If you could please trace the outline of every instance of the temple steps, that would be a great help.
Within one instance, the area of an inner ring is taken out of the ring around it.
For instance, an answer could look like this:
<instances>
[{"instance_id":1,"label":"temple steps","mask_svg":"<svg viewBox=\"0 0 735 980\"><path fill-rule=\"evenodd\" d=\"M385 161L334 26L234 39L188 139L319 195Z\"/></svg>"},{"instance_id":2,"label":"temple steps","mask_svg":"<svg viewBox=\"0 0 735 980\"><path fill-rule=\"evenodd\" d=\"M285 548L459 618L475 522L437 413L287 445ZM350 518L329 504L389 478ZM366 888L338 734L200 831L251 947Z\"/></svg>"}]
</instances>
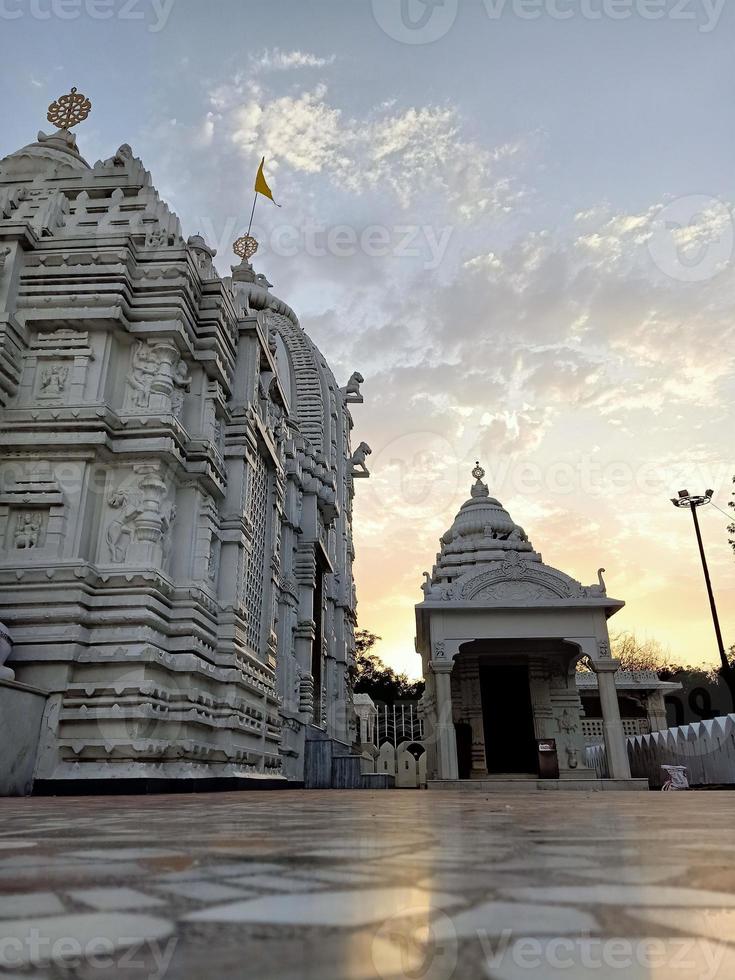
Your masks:
<instances>
[{"instance_id":1,"label":"temple steps","mask_svg":"<svg viewBox=\"0 0 735 980\"><path fill-rule=\"evenodd\" d=\"M541 779L525 774L521 775L497 778L462 780L429 780L427 786L429 790L458 792L503 794L531 793L541 791L580 791L589 792L612 791L634 791L649 792L648 779Z\"/></svg>"},{"instance_id":2,"label":"temple steps","mask_svg":"<svg viewBox=\"0 0 735 980\"><path fill-rule=\"evenodd\" d=\"M386 773L363 774L361 770L362 764L362 757L353 753L349 745L330 736L321 729L311 725L307 727L305 748L304 788L309 789L388 789L394 787L395 777Z\"/></svg>"}]
</instances>

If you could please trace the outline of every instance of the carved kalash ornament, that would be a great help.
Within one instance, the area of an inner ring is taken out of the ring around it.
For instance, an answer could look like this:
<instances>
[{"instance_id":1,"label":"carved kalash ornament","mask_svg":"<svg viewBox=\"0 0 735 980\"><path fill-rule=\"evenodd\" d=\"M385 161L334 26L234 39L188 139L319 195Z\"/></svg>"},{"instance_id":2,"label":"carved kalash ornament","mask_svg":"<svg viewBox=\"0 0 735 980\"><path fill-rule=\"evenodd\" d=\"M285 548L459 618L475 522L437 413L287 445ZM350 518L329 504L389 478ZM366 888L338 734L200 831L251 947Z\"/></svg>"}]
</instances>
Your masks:
<instances>
[{"instance_id":1,"label":"carved kalash ornament","mask_svg":"<svg viewBox=\"0 0 735 980\"><path fill-rule=\"evenodd\" d=\"M68 130L87 119L92 107L91 101L84 95L78 92L76 87L72 87L71 92L61 96L48 106L47 120L62 130Z\"/></svg>"}]
</instances>

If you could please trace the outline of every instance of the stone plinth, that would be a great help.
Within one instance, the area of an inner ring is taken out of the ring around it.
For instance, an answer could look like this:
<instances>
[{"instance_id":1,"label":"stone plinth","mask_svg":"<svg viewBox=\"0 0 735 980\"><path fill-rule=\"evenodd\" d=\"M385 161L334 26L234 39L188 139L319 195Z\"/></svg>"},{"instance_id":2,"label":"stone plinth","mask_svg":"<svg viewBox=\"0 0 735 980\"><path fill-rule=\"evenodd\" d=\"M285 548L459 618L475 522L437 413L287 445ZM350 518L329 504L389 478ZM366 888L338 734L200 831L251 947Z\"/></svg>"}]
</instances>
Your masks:
<instances>
[{"instance_id":1,"label":"stone plinth","mask_svg":"<svg viewBox=\"0 0 735 980\"><path fill-rule=\"evenodd\" d=\"M504 794L565 791L599 792L604 791L626 791L649 792L648 779L550 779L546 780L530 778L508 779L492 779L450 780L429 780L427 785L430 790L457 792Z\"/></svg>"},{"instance_id":2,"label":"stone plinth","mask_svg":"<svg viewBox=\"0 0 735 980\"><path fill-rule=\"evenodd\" d=\"M48 694L40 690L13 681L0 679L0 744L2 748L0 755L0 796L27 796L32 792L34 771L43 716Z\"/></svg>"}]
</instances>

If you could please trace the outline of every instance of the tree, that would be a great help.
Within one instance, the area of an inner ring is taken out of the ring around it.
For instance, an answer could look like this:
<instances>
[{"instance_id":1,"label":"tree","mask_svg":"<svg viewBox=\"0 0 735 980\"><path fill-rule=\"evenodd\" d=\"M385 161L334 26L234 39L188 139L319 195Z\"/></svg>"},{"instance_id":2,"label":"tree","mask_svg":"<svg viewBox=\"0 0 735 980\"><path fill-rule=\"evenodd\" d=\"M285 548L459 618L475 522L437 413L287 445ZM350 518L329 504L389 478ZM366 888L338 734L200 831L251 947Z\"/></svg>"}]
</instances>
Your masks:
<instances>
[{"instance_id":1,"label":"tree","mask_svg":"<svg viewBox=\"0 0 735 980\"><path fill-rule=\"evenodd\" d=\"M728 531L730 535L729 542L735 552L735 521L728 526ZM733 492L733 500L729 501L728 506L735 511L735 492ZM733 654L735 647L731 648L731 654L735 660L735 654ZM733 477L733 482L735 485L735 477Z\"/></svg>"},{"instance_id":2,"label":"tree","mask_svg":"<svg viewBox=\"0 0 735 980\"><path fill-rule=\"evenodd\" d=\"M372 649L382 638L366 630L358 630L355 637L355 665L351 672L355 693L367 693L375 702L390 705L397 701L414 701L419 699L423 693L424 687L423 681L411 681L405 672L399 674L383 663L379 656Z\"/></svg>"},{"instance_id":3,"label":"tree","mask_svg":"<svg viewBox=\"0 0 735 980\"><path fill-rule=\"evenodd\" d=\"M673 665L670 660L668 652L659 641L653 639L639 640L634 632L624 631L611 635L611 649L613 657L621 661L621 669L628 671L651 671L659 673L666 671L683 669L678 665Z\"/></svg>"},{"instance_id":4,"label":"tree","mask_svg":"<svg viewBox=\"0 0 735 980\"><path fill-rule=\"evenodd\" d=\"M731 682L733 672L735 672L735 646L729 649L729 660L732 665L730 675L725 673L723 666L719 665L711 667L679 664L671 661L667 650L656 640L639 641L634 632L623 632L611 636L612 655L621 660L621 669L632 671L655 671L662 681L674 681L682 684L684 694L687 698L692 692L697 693L699 689L707 689L708 685L722 681L729 691L732 704L735 710L735 691Z\"/></svg>"}]
</instances>

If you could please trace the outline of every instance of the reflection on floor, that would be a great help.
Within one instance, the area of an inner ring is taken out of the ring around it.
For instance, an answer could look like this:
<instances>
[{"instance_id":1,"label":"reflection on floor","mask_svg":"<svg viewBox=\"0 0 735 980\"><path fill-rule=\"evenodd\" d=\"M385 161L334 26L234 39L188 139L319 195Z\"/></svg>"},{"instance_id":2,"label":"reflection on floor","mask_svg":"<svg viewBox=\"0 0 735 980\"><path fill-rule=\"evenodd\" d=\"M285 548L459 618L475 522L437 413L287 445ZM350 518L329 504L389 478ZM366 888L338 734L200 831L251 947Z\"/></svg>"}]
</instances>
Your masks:
<instances>
[{"instance_id":1,"label":"reflection on floor","mask_svg":"<svg viewBox=\"0 0 735 980\"><path fill-rule=\"evenodd\" d=\"M599 977L722 980L735 978L735 795L730 793L492 795L413 792L299 792L187 796L5 800L0 813L0 978L242 978L308 980L499 978Z\"/></svg>"}]
</instances>

